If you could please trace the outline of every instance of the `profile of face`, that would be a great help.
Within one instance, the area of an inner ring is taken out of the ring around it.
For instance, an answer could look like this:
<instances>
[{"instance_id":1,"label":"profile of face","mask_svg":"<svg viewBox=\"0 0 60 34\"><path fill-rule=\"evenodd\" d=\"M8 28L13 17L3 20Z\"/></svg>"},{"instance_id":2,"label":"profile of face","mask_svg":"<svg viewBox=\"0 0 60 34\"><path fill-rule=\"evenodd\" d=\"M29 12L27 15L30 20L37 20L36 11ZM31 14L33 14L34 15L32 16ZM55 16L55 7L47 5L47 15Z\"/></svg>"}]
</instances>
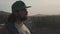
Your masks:
<instances>
[{"instance_id":1,"label":"profile of face","mask_svg":"<svg viewBox=\"0 0 60 34\"><path fill-rule=\"evenodd\" d=\"M23 8L25 9L21 9L17 11L16 11L15 15L18 20L20 20L25 21L27 18L27 13L28 15L27 9Z\"/></svg>"}]
</instances>

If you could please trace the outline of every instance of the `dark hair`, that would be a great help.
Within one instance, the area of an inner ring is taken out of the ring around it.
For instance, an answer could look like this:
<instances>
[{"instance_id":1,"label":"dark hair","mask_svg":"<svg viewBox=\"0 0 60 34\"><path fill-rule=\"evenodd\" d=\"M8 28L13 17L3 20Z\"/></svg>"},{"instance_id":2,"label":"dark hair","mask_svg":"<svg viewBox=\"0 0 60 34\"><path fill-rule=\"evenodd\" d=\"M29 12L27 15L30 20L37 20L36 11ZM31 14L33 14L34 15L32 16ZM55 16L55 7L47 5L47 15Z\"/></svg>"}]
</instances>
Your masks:
<instances>
[{"instance_id":1,"label":"dark hair","mask_svg":"<svg viewBox=\"0 0 60 34\"><path fill-rule=\"evenodd\" d=\"M10 14L8 17L8 22L15 22L16 20L16 18L14 14Z\"/></svg>"}]
</instances>

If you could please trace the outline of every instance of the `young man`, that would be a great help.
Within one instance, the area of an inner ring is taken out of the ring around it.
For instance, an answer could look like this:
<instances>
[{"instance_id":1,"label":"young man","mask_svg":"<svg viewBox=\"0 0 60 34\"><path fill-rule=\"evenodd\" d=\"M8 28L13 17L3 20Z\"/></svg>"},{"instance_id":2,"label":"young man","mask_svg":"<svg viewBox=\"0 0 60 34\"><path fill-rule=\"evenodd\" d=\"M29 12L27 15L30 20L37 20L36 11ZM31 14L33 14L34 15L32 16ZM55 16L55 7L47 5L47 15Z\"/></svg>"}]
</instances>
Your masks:
<instances>
[{"instance_id":1,"label":"young man","mask_svg":"<svg viewBox=\"0 0 60 34\"><path fill-rule=\"evenodd\" d=\"M25 3L22 1L16 1L12 6L12 14L8 17L8 21L6 22L6 26L9 32L11 32L11 34L31 34L29 29L25 26L24 22L27 18L28 13L26 8L29 8L31 6L26 7Z\"/></svg>"}]
</instances>

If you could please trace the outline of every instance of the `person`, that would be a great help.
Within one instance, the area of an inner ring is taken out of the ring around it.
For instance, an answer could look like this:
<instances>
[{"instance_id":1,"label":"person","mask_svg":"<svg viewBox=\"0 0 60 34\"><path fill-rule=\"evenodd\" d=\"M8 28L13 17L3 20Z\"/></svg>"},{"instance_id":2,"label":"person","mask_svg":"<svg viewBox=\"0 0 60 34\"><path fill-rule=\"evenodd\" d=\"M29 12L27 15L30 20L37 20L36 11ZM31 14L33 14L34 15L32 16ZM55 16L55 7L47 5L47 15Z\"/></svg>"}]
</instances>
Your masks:
<instances>
[{"instance_id":1,"label":"person","mask_svg":"<svg viewBox=\"0 0 60 34\"><path fill-rule=\"evenodd\" d=\"M26 6L24 2L22 1L17 1L14 3L13 4L11 8L12 8L12 13L10 14L6 23L6 26L8 30L11 34L31 34L29 29L24 23L25 20L27 20L28 15L27 17L28 13L27 8L31 7L30 6Z\"/></svg>"}]
</instances>

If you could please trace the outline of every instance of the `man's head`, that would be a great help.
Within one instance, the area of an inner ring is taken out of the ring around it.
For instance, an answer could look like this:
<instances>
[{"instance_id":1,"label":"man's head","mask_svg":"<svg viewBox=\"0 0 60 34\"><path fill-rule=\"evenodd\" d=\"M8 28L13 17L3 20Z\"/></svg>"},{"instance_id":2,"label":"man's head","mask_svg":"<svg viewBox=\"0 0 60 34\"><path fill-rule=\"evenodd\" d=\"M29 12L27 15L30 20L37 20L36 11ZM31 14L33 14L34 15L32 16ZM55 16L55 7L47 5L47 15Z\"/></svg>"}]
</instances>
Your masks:
<instances>
[{"instance_id":1,"label":"man's head","mask_svg":"<svg viewBox=\"0 0 60 34\"><path fill-rule=\"evenodd\" d=\"M27 18L28 13L26 9L24 8L25 9L18 10L15 14L15 16L18 20L25 21Z\"/></svg>"},{"instance_id":2,"label":"man's head","mask_svg":"<svg viewBox=\"0 0 60 34\"><path fill-rule=\"evenodd\" d=\"M26 8L29 8L31 6L26 7L25 3L22 1L16 1L12 6L12 12L18 20L26 21L25 20L27 19L27 15L28 13Z\"/></svg>"}]
</instances>

